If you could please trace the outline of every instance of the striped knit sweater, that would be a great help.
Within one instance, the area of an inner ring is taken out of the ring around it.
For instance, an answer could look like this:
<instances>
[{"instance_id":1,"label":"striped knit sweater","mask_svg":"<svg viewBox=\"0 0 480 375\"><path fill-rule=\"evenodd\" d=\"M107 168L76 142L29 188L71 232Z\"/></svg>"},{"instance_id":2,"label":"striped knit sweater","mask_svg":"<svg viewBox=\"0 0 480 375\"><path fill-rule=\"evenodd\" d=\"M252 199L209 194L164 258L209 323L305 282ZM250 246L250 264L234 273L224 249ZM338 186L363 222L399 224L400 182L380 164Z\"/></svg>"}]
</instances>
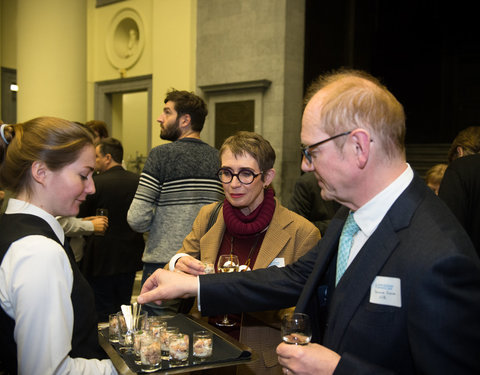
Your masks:
<instances>
[{"instance_id":1,"label":"striped knit sweater","mask_svg":"<svg viewBox=\"0 0 480 375\"><path fill-rule=\"evenodd\" d=\"M202 141L194 138L183 138L175 142L155 147L150 152L141 175L139 185L127 215L127 219L132 229L138 232L149 232L148 238L142 260L146 263L167 263L182 245L183 240L191 230L193 222L202 206L223 199L223 188L216 175L217 170L220 166L218 151Z\"/></svg>"}]
</instances>

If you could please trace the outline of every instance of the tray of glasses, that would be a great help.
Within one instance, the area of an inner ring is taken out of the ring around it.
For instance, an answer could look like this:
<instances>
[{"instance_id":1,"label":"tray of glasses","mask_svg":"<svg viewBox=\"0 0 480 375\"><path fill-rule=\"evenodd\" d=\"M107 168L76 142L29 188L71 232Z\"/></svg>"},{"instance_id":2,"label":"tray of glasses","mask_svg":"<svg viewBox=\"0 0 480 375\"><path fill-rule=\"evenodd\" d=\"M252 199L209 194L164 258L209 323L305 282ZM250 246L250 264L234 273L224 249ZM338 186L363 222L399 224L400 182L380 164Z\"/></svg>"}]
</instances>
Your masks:
<instances>
[{"instance_id":1,"label":"tray of glasses","mask_svg":"<svg viewBox=\"0 0 480 375\"><path fill-rule=\"evenodd\" d=\"M250 348L244 345L212 326L204 322L189 315L177 314L177 315L165 318L167 325L177 327L182 334L189 336L189 351L188 360L181 366L172 365L169 360L162 360L160 367L152 372L154 373L167 373L172 374L186 372L190 372L212 368L231 366L248 363L256 359L256 357ZM142 373L146 372L136 359L133 351L127 351L118 343L113 343L109 341L109 336L108 327L101 327L99 330L99 342L112 361L119 373L128 375ZM213 349L210 357L200 359L193 357L192 341L193 333L201 330L212 332Z\"/></svg>"}]
</instances>

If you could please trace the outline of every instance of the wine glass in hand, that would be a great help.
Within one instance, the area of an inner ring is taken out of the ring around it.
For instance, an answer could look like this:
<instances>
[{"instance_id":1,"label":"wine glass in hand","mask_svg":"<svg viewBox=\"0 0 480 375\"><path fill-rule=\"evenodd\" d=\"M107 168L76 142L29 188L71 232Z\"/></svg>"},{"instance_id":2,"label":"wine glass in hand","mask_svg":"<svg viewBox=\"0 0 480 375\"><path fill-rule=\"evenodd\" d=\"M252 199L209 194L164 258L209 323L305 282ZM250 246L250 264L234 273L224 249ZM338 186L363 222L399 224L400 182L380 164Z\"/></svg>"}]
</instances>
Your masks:
<instances>
[{"instance_id":1,"label":"wine glass in hand","mask_svg":"<svg viewBox=\"0 0 480 375\"><path fill-rule=\"evenodd\" d=\"M310 342L312 335L310 320L308 315L301 313L295 313L291 314L287 314L283 317L281 327L282 338L285 343L289 344L302 345L306 345Z\"/></svg>"},{"instance_id":2,"label":"wine glass in hand","mask_svg":"<svg viewBox=\"0 0 480 375\"><path fill-rule=\"evenodd\" d=\"M217 263L217 273L223 273L238 272L239 262L237 255L228 254L226 255L220 255L219 259ZM216 323L218 326L229 327L235 326L236 323L229 321L227 314L225 314L222 320Z\"/></svg>"}]
</instances>

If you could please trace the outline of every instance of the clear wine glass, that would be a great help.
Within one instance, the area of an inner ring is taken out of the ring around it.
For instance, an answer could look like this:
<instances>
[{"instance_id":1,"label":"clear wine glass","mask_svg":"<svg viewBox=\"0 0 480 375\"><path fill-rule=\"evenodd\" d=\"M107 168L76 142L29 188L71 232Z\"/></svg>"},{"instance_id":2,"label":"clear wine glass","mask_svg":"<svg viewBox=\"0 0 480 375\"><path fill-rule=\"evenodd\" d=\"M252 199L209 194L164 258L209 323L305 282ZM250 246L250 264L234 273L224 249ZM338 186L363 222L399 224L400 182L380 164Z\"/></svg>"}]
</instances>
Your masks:
<instances>
[{"instance_id":1,"label":"clear wine glass","mask_svg":"<svg viewBox=\"0 0 480 375\"><path fill-rule=\"evenodd\" d=\"M219 259L217 263L217 273L223 273L238 272L239 262L237 255L228 254L226 255L220 255ZM216 323L216 325L224 327L231 327L235 326L236 322L231 322L228 318L228 314L225 314L222 320Z\"/></svg>"},{"instance_id":2,"label":"clear wine glass","mask_svg":"<svg viewBox=\"0 0 480 375\"><path fill-rule=\"evenodd\" d=\"M301 313L287 314L283 317L281 327L282 338L284 342L288 344L301 345L306 345L310 342L312 335L311 325L309 316L305 314Z\"/></svg>"}]
</instances>

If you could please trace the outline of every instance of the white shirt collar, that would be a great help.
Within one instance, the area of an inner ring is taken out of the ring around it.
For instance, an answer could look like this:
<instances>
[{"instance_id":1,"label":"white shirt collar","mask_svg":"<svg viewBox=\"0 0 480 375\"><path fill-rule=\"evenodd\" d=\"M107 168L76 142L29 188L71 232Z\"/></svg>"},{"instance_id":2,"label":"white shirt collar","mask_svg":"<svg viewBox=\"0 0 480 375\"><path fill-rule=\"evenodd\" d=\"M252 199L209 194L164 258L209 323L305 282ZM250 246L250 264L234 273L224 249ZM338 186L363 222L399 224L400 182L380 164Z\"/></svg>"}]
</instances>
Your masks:
<instances>
[{"instance_id":1,"label":"white shirt collar","mask_svg":"<svg viewBox=\"0 0 480 375\"><path fill-rule=\"evenodd\" d=\"M37 206L27 202L18 199L10 198L8 202L7 208L5 212L7 214L19 214L17 213L30 214L39 217L45 220L50 226L63 245L65 237L63 229L60 224L55 217L50 214Z\"/></svg>"},{"instance_id":2,"label":"white shirt collar","mask_svg":"<svg viewBox=\"0 0 480 375\"><path fill-rule=\"evenodd\" d=\"M373 233L388 211L393 204L401 194L413 180L414 174L412 169L408 163L405 171L387 187L373 198L353 213L355 221L363 233L368 237Z\"/></svg>"}]
</instances>

